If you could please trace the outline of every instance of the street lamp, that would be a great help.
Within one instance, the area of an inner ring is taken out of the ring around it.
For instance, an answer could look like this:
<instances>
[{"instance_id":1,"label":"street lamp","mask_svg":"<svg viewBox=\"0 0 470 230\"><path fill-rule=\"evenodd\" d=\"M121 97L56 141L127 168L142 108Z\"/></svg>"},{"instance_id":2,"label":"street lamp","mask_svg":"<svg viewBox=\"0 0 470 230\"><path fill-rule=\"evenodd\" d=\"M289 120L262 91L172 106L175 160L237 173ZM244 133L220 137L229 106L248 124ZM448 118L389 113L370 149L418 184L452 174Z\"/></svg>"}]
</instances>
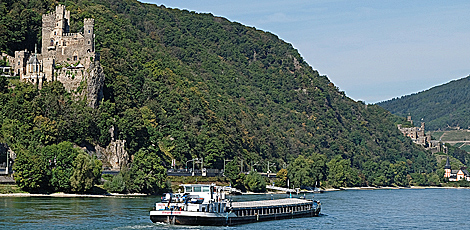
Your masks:
<instances>
[{"instance_id":1,"label":"street lamp","mask_svg":"<svg viewBox=\"0 0 470 230\"><path fill-rule=\"evenodd\" d=\"M193 161L197 161L200 159L196 158L194 158L191 160L186 161L186 170L187 168L187 163L192 161L193 163L192 176L194 176L194 164L195 162Z\"/></svg>"},{"instance_id":2,"label":"street lamp","mask_svg":"<svg viewBox=\"0 0 470 230\"><path fill-rule=\"evenodd\" d=\"M276 163L271 163L273 164L269 163L269 162L268 160L267 167L267 171L268 177L270 172L269 168L270 166L274 166L275 164Z\"/></svg>"},{"instance_id":3,"label":"street lamp","mask_svg":"<svg viewBox=\"0 0 470 230\"><path fill-rule=\"evenodd\" d=\"M259 162L258 160L254 165L252 161L251 164L251 171L254 171L253 168L255 166L260 164L258 164ZM269 167L269 166L268 165L268 167Z\"/></svg>"}]
</instances>

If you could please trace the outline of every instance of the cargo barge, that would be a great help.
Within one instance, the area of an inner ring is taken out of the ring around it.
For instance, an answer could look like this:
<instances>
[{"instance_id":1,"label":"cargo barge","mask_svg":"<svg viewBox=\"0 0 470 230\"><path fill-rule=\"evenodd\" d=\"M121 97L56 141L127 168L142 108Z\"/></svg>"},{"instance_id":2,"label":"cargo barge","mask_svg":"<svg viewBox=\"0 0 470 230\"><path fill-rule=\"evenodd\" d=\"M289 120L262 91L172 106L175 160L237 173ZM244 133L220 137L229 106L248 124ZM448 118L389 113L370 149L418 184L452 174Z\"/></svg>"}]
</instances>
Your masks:
<instances>
[{"instance_id":1,"label":"cargo barge","mask_svg":"<svg viewBox=\"0 0 470 230\"><path fill-rule=\"evenodd\" d=\"M184 184L184 193L178 194L168 194L166 198L162 198L162 202L156 203L155 210L150 211L150 220L155 223L158 222L179 225L204 225L227 226L264 221L303 217L308 217L319 216L321 209L321 205L319 201L293 198L270 200L235 202L226 199L224 188L213 185L193 184Z\"/></svg>"}]
</instances>

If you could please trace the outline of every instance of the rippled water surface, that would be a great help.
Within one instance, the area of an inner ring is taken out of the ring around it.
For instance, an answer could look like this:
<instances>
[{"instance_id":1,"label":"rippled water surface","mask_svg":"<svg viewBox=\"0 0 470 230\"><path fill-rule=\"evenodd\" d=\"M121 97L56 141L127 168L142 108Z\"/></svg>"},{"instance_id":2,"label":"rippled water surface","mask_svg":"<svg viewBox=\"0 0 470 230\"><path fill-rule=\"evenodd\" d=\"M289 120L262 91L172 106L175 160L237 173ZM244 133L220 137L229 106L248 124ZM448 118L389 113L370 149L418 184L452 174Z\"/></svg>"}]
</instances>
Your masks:
<instances>
[{"instance_id":1,"label":"rippled water surface","mask_svg":"<svg viewBox=\"0 0 470 230\"><path fill-rule=\"evenodd\" d=\"M104 198L60 198L38 197L0 197L0 229L229 229L233 230L244 229L366 229L470 229L470 189L404 189L402 190L347 191L329 192L315 195L315 199L321 200L323 214L319 217L291 219L263 222L232 227L196 227L172 226L152 223L149 218L149 212L159 198L153 197L119 198L114 197ZM286 195L251 195L232 197L234 201L284 198Z\"/></svg>"}]
</instances>

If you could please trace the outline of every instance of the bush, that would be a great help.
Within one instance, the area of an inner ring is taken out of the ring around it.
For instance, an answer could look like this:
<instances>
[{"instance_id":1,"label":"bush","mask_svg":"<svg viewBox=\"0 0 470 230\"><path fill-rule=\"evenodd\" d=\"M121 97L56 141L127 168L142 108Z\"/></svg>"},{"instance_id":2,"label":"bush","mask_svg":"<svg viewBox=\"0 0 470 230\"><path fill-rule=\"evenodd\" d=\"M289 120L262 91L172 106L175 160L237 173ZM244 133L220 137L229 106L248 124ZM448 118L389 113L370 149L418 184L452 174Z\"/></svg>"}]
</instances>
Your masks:
<instances>
[{"instance_id":1,"label":"bush","mask_svg":"<svg viewBox=\"0 0 470 230\"><path fill-rule=\"evenodd\" d=\"M266 182L262 176L256 172L252 171L245 177L245 184L248 189L253 192L265 192L266 190Z\"/></svg>"},{"instance_id":2,"label":"bush","mask_svg":"<svg viewBox=\"0 0 470 230\"><path fill-rule=\"evenodd\" d=\"M125 182L121 174L117 174L119 175L114 176L111 181L107 181L104 183L104 187L107 191L117 193L124 193L126 190Z\"/></svg>"}]
</instances>

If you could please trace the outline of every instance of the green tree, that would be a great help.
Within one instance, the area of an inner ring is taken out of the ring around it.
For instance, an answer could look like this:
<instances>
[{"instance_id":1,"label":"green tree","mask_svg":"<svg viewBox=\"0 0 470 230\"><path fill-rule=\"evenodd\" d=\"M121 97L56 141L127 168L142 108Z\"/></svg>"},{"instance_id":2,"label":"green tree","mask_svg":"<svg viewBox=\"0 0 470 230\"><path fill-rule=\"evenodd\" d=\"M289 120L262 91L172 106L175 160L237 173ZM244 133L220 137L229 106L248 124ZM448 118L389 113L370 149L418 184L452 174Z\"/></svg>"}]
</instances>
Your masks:
<instances>
[{"instance_id":1,"label":"green tree","mask_svg":"<svg viewBox=\"0 0 470 230\"><path fill-rule=\"evenodd\" d=\"M239 177L238 175L240 174L240 167L238 164L238 159L234 159L226 164L225 166L225 170L224 174L230 181L232 185L233 186L234 186L236 181Z\"/></svg>"},{"instance_id":2,"label":"green tree","mask_svg":"<svg viewBox=\"0 0 470 230\"><path fill-rule=\"evenodd\" d=\"M128 109L124 112L122 117L118 120L117 125L118 130L119 138L126 140L126 146L132 155L136 152L146 144L148 134L147 130L145 126L145 122L143 118L140 110L136 108Z\"/></svg>"},{"instance_id":3,"label":"green tree","mask_svg":"<svg viewBox=\"0 0 470 230\"><path fill-rule=\"evenodd\" d=\"M286 168L285 170L284 168L280 170L276 173L277 180L276 178L275 183L275 185L281 187L286 187L287 185L288 172Z\"/></svg>"},{"instance_id":4,"label":"green tree","mask_svg":"<svg viewBox=\"0 0 470 230\"><path fill-rule=\"evenodd\" d=\"M25 191L34 193L39 192L47 192L47 188L48 180L46 171L47 171L45 162L42 157L38 154L30 152L26 150L19 150L21 151L16 151L17 155L13 169L15 171L14 175L15 181L19 188Z\"/></svg>"},{"instance_id":5,"label":"green tree","mask_svg":"<svg viewBox=\"0 0 470 230\"><path fill-rule=\"evenodd\" d=\"M245 184L248 189L253 192L265 192L266 190L266 182L262 176L258 173L254 171L251 171L245 178Z\"/></svg>"},{"instance_id":6,"label":"green tree","mask_svg":"<svg viewBox=\"0 0 470 230\"><path fill-rule=\"evenodd\" d=\"M130 192L137 192L151 194L156 194L162 192L165 188L165 183L167 176L166 170L160 163L161 160L159 156L160 152L153 150L142 148L134 155L134 159L132 163L132 167L129 169L130 179L131 179L130 184L126 186Z\"/></svg>"},{"instance_id":7,"label":"green tree","mask_svg":"<svg viewBox=\"0 0 470 230\"><path fill-rule=\"evenodd\" d=\"M425 174L417 173L411 173L410 175L412 179L411 182L412 185L418 186L422 186L429 185Z\"/></svg>"},{"instance_id":8,"label":"green tree","mask_svg":"<svg viewBox=\"0 0 470 230\"><path fill-rule=\"evenodd\" d=\"M399 186L408 186L409 184L409 183L407 179L407 172L408 170L406 162L400 161L395 164L391 164L391 170L392 170L394 175L393 179L396 185L397 184ZM423 180L425 181L425 177Z\"/></svg>"},{"instance_id":9,"label":"green tree","mask_svg":"<svg viewBox=\"0 0 470 230\"><path fill-rule=\"evenodd\" d=\"M317 182L320 182L324 177L326 170L325 159L327 158L323 155L317 154L313 154L306 158L302 155L298 157L291 163L287 169L288 173L287 177L290 179L290 183L295 187L306 186L315 186Z\"/></svg>"},{"instance_id":10,"label":"green tree","mask_svg":"<svg viewBox=\"0 0 470 230\"><path fill-rule=\"evenodd\" d=\"M119 174L113 177L111 181L106 181L104 184L104 188L110 192L123 193L126 191L126 184L123 177L121 173L119 173Z\"/></svg>"},{"instance_id":11,"label":"green tree","mask_svg":"<svg viewBox=\"0 0 470 230\"><path fill-rule=\"evenodd\" d=\"M48 171L50 175L48 179L51 187L51 190L56 191L71 192L71 185L70 180L73 174L74 170L73 163L80 151L79 149L73 147L72 143L68 142L61 142L60 144L47 146L41 149L40 152L46 163Z\"/></svg>"},{"instance_id":12,"label":"green tree","mask_svg":"<svg viewBox=\"0 0 470 230\"><path fill-rule=\"evenodd\" d=\"M4 76L0 76L0 93L3 93L7 92L8 88L8 81L6 77Z\"/></svg>"},{"instance_id":13,"label":"green tree","mask_svg":"<svg viewBox=\"0 0 470 230\"><path fill-rule=\"evenodd\" d=\"M350 166L350 160L342 159L341 155L336 157L327 163L328 169L328 184L335 188L351 186L356 185L359 181L356 173Z\"/></svg>"},{"instance_id":14,"label":"green tree","mask_svg":"<svg viewBox=\"0 0 470 230\"><path fill-rule=\"evenodd\" d=\"M102 166L99 162L83 152L80 152L74 160L73 164L74 170L71 178L70 179L72 191L76 192L81 193L85 192L91 189L96 181L97 173L101 174L101 166Z\"/></svg>"},{"instance_id":15,"label":"green tree","mask_svg":"<svg viewBox=\"0 0 470 230\"><path fill-rule=\"evenodd\" d=\"M56 126L57 126L55 121L41 115L34 117L34 124L35 122L33 129L34 136L39 142L44 144L45 145L51 144L55 142L57 138L58 134L58 130Z\"/></svg>"},{"instance_id":16,"label":"green tree","mask_svg":"<svg viewBox=\"0 0 470 230\"><path fill-rule=\"evenodd\" d=\"M429 185L436 186L440 186L440 182L441 183L439 175L435 173L431 173L428 177L428 179Z\"/></svg>"}]
</instances>

